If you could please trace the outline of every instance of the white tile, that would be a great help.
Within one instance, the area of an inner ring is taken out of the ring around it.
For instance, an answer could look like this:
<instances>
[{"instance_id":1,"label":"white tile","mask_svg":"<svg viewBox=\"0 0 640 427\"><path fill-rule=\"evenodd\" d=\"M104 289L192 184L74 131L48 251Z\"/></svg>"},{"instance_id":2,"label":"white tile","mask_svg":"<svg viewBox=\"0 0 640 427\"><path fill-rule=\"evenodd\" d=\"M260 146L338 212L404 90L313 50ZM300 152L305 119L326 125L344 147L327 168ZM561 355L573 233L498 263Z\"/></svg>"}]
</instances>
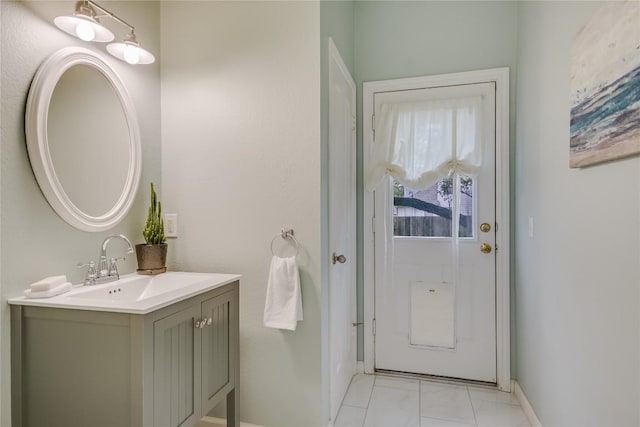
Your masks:
<instances>
[{"instance_id":1,"label":"white tile","mask_svg":"<svg viewBox=\"0 0 640 427\"><path fill-rule=\"evenodd\" d=\"M470 424L475 424L475 420L474 413L469 394L466 387L432 383L421 381L421 400L420 404L422 417L434 418Z\"/></svg>"},{"instance_id":2,"label":"white tile","mask_svg":"<svg viewBox=\"0 0 640 427\"><path fill-rule=\"evenodd\" d=\"M520 406L502 403L481 401L474 405L477 422L479 427L531 427L525 415Z\"/></svg>"},{"instance_id":3,"label":"white tile","mask_svg":"<svg viewBox=\"0 0 640 427\"><path fill-rule=\"evenodd\" d=\"M415 380L399 378L384 376L377 375L375 381L375 386L396 388L413 391L419 391L419 380Z\"/></svg>"},{"instance_id":4,"label":"white tile","mask_svg":"<svg viewBox=\"0 0 640 427\"><path fill-rule=\"evenodd\" d=\"M374 386L364 424L365 427L419 427L420 423L420 418L419 391L406 390L399 388L382 387Z\"/></svg>"},{"instance_id":5,"label":"white tile","mask_svg":"<svg viewBox=\"0 0 640 427\"><path fill-rule=\"evenodd\" d=\"M492 402L514 404L518 405L519 402L515 394L502 392L497 390L483 389L468 387L471 398L473 405L480 401L487 401Z\"/></svg>"},{"instance_id":6,"label":"white tile","mask_svg":"<svg viewBox=\"0 0 640 427\"><path fill-rule=\"evenodd\" d=\"M475 424L471 424L461 423L457 422L431 418L422 417L420 426L423 427L468 427L475 426Z\"/></svg>"},{"instance_id":7,"label":"white tile","mask_svg":"<svg viewBox=\"0 0 640 427\"><path fill-rule=\"evenodd\" d=\"M334 424L334 427L362 427L363 425L366 413L367 410L365 408L355 407L343 405L341 408Z\"/></svg>"},{"instance_id":8,"label":"white tile","mask_svg":"<svg viewBox=\"0 0 640 427\"><path fill-rule=\"evenodd\" d=\"M357 374L353 377L343 402L343 405L354 406L364 408L368 406L369 401L374 383L375 379L374 375Z\"/></svg>"}]
</instances>

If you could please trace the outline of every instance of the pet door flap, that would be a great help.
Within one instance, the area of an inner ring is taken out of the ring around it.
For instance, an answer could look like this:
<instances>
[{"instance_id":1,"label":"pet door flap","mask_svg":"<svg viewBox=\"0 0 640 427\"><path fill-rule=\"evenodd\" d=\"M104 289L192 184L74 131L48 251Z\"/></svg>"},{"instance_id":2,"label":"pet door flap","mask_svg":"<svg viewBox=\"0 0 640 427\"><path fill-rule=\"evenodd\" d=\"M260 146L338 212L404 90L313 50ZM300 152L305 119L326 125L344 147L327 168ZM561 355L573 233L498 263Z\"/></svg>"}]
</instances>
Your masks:
<instances>
[{"instance_id":1,"label":"pet door flap","mask_svg":"<svg viewBox=\"0 0 640 427\"><path fill-rule=\"evenodd\" d=\"M410 287L410 329L409 337L410 345L438 347L451 349L455 347L455 286L449 283L431 284L426 284L422 282L413 282Z\"/></svg>"}]
</instances>

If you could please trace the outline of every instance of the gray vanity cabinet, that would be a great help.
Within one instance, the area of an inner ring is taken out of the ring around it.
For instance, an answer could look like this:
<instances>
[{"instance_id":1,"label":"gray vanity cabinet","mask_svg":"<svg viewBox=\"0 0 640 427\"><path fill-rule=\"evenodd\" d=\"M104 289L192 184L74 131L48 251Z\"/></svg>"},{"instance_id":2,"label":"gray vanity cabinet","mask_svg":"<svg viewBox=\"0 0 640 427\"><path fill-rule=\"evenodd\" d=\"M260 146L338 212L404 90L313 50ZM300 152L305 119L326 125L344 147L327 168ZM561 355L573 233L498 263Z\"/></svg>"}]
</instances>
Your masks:
<instances>
[{"instance_id":1,"label":"gray vanity cabinet","mask_svg":"<svg viewBox=\"0 0 640 427\"><path fill-rule=\"evenodd\" d=\"M25 426L164 427L192 426L218 404L226 399L228 426L238 426L237 386L239 382L238 347L238 282L234 282L146 314L118 313L12 305L12 426Z\"/></svg>"},{"instance_id":2,"label":"gray vanity cabinet","mask_svg":"<svg viewBox=\"0 0 640 427\"><path fill-rule=\"evenodd\" d=\"M233 345L230 332L237 328L237 318L234 312L237 308L236 295L232 291L207 299L198 305L191 306L154 322L154 426L167 425L173 427L192 426L201 417L209 412L221 401L224 396L228 396L227 406L229 415L235 413L232 409L235 404L235 392L236 382L233 377L237 364L237 347Z\"/></svg>"}]
</instances>

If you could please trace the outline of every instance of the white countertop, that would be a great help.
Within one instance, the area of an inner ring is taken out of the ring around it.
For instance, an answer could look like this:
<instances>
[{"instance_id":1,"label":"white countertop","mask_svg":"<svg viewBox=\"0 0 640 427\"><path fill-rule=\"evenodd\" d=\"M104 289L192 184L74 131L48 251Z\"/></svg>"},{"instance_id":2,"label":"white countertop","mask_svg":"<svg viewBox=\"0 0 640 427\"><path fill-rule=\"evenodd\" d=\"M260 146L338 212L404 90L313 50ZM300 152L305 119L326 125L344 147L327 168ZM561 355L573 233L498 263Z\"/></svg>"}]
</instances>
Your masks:
<instances>
[{"instance_id":1,"label":"white countertop","mask_svg":"<svg viewBox=\"0 0 640 427\"><path fill-rule=\"evenodd\" d=\"M76 286L69 292L50 298L28 298L24 296L9 299L8 304L83 310L114 312L138 314L145 314L238 280L242 276L235 274L201 273L183 272L167 272L154 276L142 275L135 273L124 275L118 280L104 284L89 286Z\"/></svg>"}]
</instances>

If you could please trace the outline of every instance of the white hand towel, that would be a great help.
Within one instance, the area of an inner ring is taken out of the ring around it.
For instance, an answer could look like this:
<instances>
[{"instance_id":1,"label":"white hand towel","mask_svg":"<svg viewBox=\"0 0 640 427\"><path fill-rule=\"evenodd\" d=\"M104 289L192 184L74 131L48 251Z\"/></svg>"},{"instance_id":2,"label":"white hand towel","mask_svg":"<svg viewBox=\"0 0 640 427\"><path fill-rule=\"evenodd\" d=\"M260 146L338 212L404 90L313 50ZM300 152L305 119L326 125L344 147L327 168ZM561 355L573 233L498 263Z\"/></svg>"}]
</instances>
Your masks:
<instances>
[{"instance_id":1,"label":"white hand towel","mask_svg":"<svg viewBox=\"0 0 640 427\"><path fill-rule=\"evenodd\" d=\"M61 284L47 290L39 291L34 291L31 289L26 289L24 292L25 296L29 298L48 298L59 295L63 293L67 292L72 289L72 285L70 282L68 282Z\"/></svg>"},{"instance_id":2,"label":"white hand towel","mask_svg":"<svg viewBox=\"0 0 640 427\"><path fill-rule=\"evenodd\" d=\"M68 281L67 280L66 275L60 275L58 276L51 276L38 281L30 285L31 292L38 292L47 291L60 285Z\"/></svg>"},{"instance_id":3,"label":"white hand towel","mask_svg":"<svg viewBox=\"0 0 640 427\"><path fill-rule=\"evenodd\" d=\"M268 281L266 299L264 313L264 325L268 327L295 331L297 325L297 321L303 320L302 301L300 286L299 272L295 257L283 258L273 256L271 263Z\"/></svg>"}]
</instances>

